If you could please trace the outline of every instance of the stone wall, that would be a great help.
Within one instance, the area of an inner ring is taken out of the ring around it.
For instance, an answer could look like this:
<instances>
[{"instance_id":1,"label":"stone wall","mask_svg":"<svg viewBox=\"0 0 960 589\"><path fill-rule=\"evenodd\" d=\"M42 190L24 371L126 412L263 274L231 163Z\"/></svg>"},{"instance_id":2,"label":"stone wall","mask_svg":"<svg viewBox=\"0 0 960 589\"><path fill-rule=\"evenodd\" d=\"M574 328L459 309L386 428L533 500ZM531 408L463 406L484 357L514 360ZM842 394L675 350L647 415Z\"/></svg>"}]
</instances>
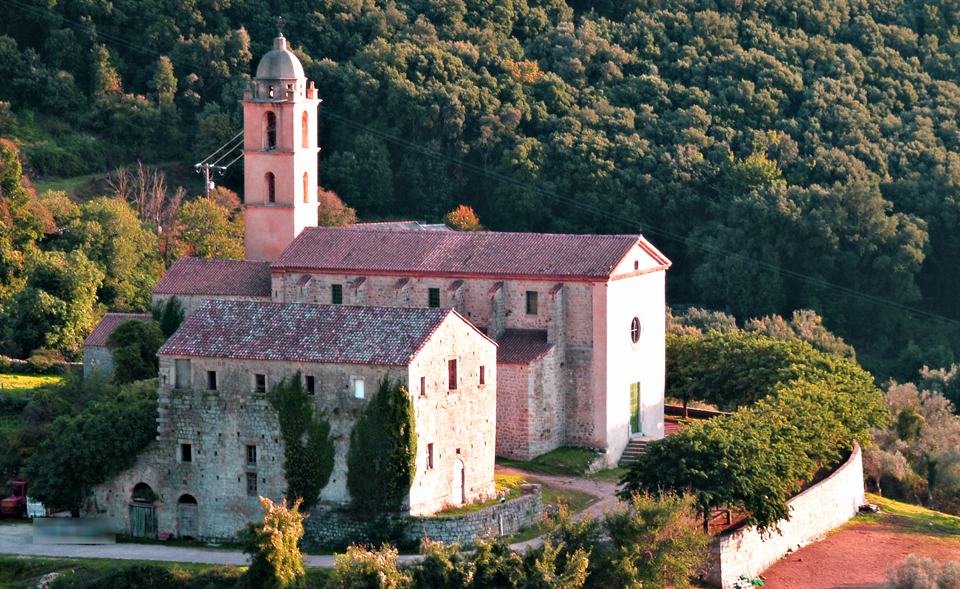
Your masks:
<instances>
[{"instance_id":1,"label":"stone wall","mask_svg":"<svg viewBox=\"0 0 960 589\"><path fill-rule=\"evenodd\" d=\"M856 515L859 507L864 501L862 458L860 448L857 444L850 458L828 478L813 486L788 501L791 510L790 521L780 523L780 533L774 532L764 539L755 527L739 529L715 538L711 544L711 568L705 580L714 585L728 589L741 574L754 578L785 555L788 551L797 549L800 545L842 525Z\"/></svg>"},{"instance_id":2,"label":"stone wall","mask_svg":"<svg viewBox=\"0 0 960 589\"><path fill-rule=\"evenodd\" d=\"M496 504L476 512L454 516L410 517L402 520L405 543L414 544L424 537L450 544L473 545L478 538L487 538L513 534L526 525L542 520L544 510L540 485L521 485L521 497L500 504ZM370 537L372 523L354 518L347 510L318 505L304 522L305 533L301 544L306 550L329 549L340 549L349 544ZM384 533L381 528L377 533Z\"/></svg>"},{"instance_id":3,"label":"stone wall","mask_svg":"<svg viewBox=\"0 0 960 589\"><path fill-rule=\"evenodd\" d=\"M85 346L83 352L83 373L84 377L92 375L94 371L98 371L104 376L108 376L113 370L114 366L112 353L104 346Z\"/></svg>"}]
</instances>

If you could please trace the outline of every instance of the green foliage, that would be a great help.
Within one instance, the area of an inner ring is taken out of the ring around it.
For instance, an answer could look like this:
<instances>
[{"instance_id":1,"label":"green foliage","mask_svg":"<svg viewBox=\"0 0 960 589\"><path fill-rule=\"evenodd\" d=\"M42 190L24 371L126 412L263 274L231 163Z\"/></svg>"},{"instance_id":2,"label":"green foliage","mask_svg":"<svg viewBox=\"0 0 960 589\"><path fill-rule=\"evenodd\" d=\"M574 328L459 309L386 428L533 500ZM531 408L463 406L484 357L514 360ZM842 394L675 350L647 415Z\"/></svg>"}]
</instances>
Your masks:
<instances>
[{"instance_id":1,"label":"green foliage","mask_svg":"<svg viewBox=\"0 0 960 589\"><path fill-rule=\"evenodd\" d=\"M355 210L345 205L336 194L330 191L318 188L318 226L348 227L354 224L357 219Z\"/></svg>"},{"instance_id":2,"label":"green foliage","mask_svg":"<svg viewBox=\"0 0 960 589\"><path fill-rule=\"evenodd\" d=\"M367 514L400 510L409 497L409 491L415 475L417 445L413 404L405 388L399 383L385 379L380 384L378 390L358 418L351 433L347 461L347 486L352 499L352 506L358 513Z\"/></svg>"},{"instance_id":3,"label":"green foliage","mask_svg":"<svg viewBox=\"0 0 960 589\"><path fill-rule=\"evenodd\" d=\"M130 319L118 325L107 339L107 346L114 359L114 380L118 385L146 379L156 378L159 367L157 352L165 341L159 325L155 322L136 319Z\"/></svg>"},{"instance_id":4,"label":"green foliage","mask_svg":"<svg viewBox=\"0 0 960 589\"><path fill-rule=\"evenodd\" d=\"M56 351L44 348L37 348L30 356L27 360L27 363L33 373L38 374L46 374L50 373L58 362L62 362L62 359Z\"/></svg>"},{"instance_id":5,"label":"green foliage","mask_svg":"<svg viewBox=\"0 0 960 589\"><path fill-rule=\"evenodd\" d=\"M695 514L694 500L691 496L634 494L625 506L619 505L616 511L607 514L604 522L613 544L613 550L610 556L611 568L609 575L615 582L606 587L638 587L662 589L669 587L685 589L691 586L690 579L706 565L708 555L707 546L711 538L692 521Z\"/></svg>"},{"instance_id":6,"label":"green foliage","mask_svg":"<svg viewBox=\"0 0 960 589\"><path fill-rule=\"evenodd\" d=\"M299 371L288 379L284 379L270 390L269 399L277 414L284 443L284 473L288 486L285 495L305 512L318 502L320 492L327 484L333 470L335 449L330 426L324 415L317 415L313 400L304 389Z\"/></svg>"},{"instance_id":7,"label":"green foliage","mask_svg":"<svg viewBox=\"0 0 960 589\"><path fill-rule=\"evenodd\" d=\"M48 506L78 511L94 487L133 465L139 453L155 440L157 385L155 380L136 383L123 387L115 397L102 399L75 416L61 415L53 424L49 438L40 445L39 450L28 459L24 469L25 476L32 482L31 495Z\"/></svg>"},{"instance_id":8,"label":"green foliage","mask_svg":"<svg viewBox=\"0 0 960 589\"><path fill-rule=\"evenodd\" d=\"M776 529L777 522L790 517L786 501L820 469L837 464L857 439L866 446L871 442L872 428L885 426L889 418L883 400L870 375L850 361L814 350L809 344L797 340L779 341L751 333L724 334L712 332L703 337L668 335L668 372L673 375L672 386L695 399L705 395L713 402L721 401L747 407L730 416L692 424L681 432L652 444L623 478L623 498L636 491L654 493L695 491L698 510L705 516L714 508L736 509L747 513L747 522L763 530Z\"/></svg>"},{"instance_id":9,"label":"green foliage","mask_svg":"<svg viewBox=\"0 0 960 589\"><path fill-rule=\"evenodd\" d=\"M330 580L330 587L340 589L410 589L412 579L409 573L400 569L398 565L398 553L396 549L383 544L379 550L371 550L364 547L350 546L346 553L337 556L334 563L334 570Z\"/></svg>"},{"instance_id":10,"label":"green foliage","mask_svg":"<svg viewBox=\"0 0 960 589\"><path fill-rule=\"evenodd\" d=\"M15 144L5 139L0 139L0 198L14 198L25 195L26 191L22 185L22 177L23 173L21 164L19 158L19 152Z\"/></svg>"},{"instance_id":11,"label":"green foliage","mask_svg":"<svg viewBox=\"0 0 960 589\"><path fill-rule=\"evenodd\" d=\"M152 309L152 315L153 319L159 326L164 339L168 338L176 332L185 319L185 312L179 299L175 296L170 296L165 303L157 300Z\"/></svg>"},{"instance_id":12,"label":"green foliage","mask_svg":"<svg viewBox=\"0 0 960 589\"><path fill-rule=\"evenodd\" d=\"M238 587L242 589L299 589L305 587L305 565L297 544L304 532L303 521L306 516L299 511L300 501L296 501L288 508L285 500L278 506L266 498L260 497L265 518L260 522L250 523L239 531L238 539L243 548L244 552L251 555L251 565L238 581Z\"/></svg>"},{"instance_id":13,"label":"green foliage","mask_svg":"<svg viewBox=\"0 0 960 589\"><path fill-rule=\"evenodd\" d=\"M177 230L182 254L195 257L210 258L244 259L244 219L237 200L228 204L217 199L212 195L210 199L202 197L184 204L177 215Z\"/></svg>"},{"instance_id":14,"label":"green foliage","mask_svg":"<svg viewBox=\"0 0 960 589\"><path fill-rule=\"evenodd\" d=\"M960 585L960 561L952 561L946 562L941 565L929 558L909 554L905 561L889 568L886 573L887 579L880 585L880 589L951 589Z\"/></svg>"}]
</instances>

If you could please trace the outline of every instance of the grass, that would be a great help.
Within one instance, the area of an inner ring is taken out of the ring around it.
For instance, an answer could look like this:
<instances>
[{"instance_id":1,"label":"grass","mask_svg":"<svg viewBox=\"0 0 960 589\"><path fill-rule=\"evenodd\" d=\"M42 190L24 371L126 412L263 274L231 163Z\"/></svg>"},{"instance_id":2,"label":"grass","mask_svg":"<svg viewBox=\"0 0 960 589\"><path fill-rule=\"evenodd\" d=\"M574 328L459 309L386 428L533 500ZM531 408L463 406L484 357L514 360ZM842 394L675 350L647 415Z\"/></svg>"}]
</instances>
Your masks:
<instances>
[{"instance_id":1,"label":"grass","mask_svg":"<svg viewBox=\"0 0 960 589\"><path fill-rule=\"evenodd\" d=\"M590 466L599 457L596 452L588 449L563 447L539 456L529 461L514 460L503 458L497 458L497 464L510 467L552 476L581 476L587 473Z\"/></svg>"},{"instance_id":2,"label":"grass","mask_svg":"<svg viewBox=\"0 0 960 589\"><path fill-rule=\"evenodd\" d=\"M500 474L495 475L496 495L494 498L483 502L471 503L445 509L435 515L443 517L457 516L475 512L500 502L500 497L509 500L520 496L520 485L526 482L524 475Z\"/></svg>"},{"instance_id":3,"label":"grass","mask_svg":"<svg viewBox=\"0 0 960 589\"><path fill-rule=\"evenodd\" d=\"M960 517L950 515L930 510L920 506L903 503L871 494L867 494L867 500L880 506L882 514L870 514L878 519L888 516L899 516L905 525L907 530L918 534L936 537L955 538L960 538Z\"/></svg>"},{"instance_id":4,"label":"grass","mask_svg":"<svg viewBox=\"0 0 960 589\"><path fill-rule=\"evenodd\" d=\"M57 384L63 380L63 376L55 375L28 375L20 374L0 373L0 393L15 394L23 394L32 389L41 386L51 384Z\"/></svg>"},{"instance_id":5,"label":"grass","mask_svg":"<svg viewBox=\"0 0 960 589\"><path fill-rule=\"evenodd\" d=\"M587 474L586 477L590 479L608 482L618 483L629 470L628 468L614 467L615 468L604 469L592 474Z\"/></svg>"},{"instance_id":6,"label":"grass","mask_svg":"<svg viewBox=\"0 0 960 589\"><path fill-rule=\"evenodd\" d=\"M211 581L206 587L213 589L219 587L232 587L236 580L246 567L242 567L189 563L172 563L149 561L88 558L81 559L65 558L22 558L14 556L0 556L0 589L22 589L36 587L41 577L52 572L59 572L58 583L62 586L78 586L93 585L112 571L126 569L136 566L154 567L158 569L168 569L178 578L195 578L201 576L209 576ZM318 575L325 579L329 572L323 571ZM217 578L222 579L220 583L214 582Z\"/></svg>"}]
</instances>

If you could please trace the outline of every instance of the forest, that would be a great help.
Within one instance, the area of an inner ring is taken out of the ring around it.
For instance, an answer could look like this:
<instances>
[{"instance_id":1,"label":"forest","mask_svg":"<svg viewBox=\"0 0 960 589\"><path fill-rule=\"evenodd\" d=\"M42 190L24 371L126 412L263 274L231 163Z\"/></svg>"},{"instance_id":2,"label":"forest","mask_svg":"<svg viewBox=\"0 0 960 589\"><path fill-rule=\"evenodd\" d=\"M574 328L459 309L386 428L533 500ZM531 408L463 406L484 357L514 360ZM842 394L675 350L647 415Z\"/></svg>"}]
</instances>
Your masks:
<instances>
[{"instance_id":1,"label":"forest","mask_svg":"<svg viewBox=\"0 0 960 589\"><path fill-rule=\"evenodd\" d=\"M960 233L960 132L955 121L960 104L960 5L954 0L330 0L59 1L0 0L0 133L8 143L0 172L4 203L0 215L0 299L15 314L14 300L56 256L72 257L68 267L106 275L95 295L95 310L135 310L159 276L171 256L136 248L158 265L126 294L108 289L110 263L89 260L96 248L70 248L55 211L39 195L12 197L12 157L33 180L112 172L122 166L165 163L191 167L231 140L241 128L239 97L282 20L283 31L321 94L320 183L366 220L404 218L435 221L461 204L473 207L486 229L499 231L643 233L674 262L667 279L669 304L712 308L731 314L740 322L808 308L857 350L856 359L879 379L918 380L920 369L948 369L960 359ZM151 248L163 249L159 220L139 216ZM14 236L18 215L41 220L33 236ZM241 194L242 161L217 182ZM187 204L201 188L187 186ZM22 343L11 355L31 353Z\"/></svg>"}]
</instances>

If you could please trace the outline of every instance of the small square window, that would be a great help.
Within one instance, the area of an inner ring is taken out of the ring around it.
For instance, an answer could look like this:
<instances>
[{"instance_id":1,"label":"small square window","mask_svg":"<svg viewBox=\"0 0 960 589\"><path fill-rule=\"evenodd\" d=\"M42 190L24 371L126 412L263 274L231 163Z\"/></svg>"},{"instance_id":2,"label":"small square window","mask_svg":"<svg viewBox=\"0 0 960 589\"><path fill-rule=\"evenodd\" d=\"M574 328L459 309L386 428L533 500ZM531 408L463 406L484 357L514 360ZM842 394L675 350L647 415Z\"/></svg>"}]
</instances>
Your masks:
<instances>
[{"instance_id":1,"label":"small square window","mask_svg":"<svg viewBox=\"0 0 960 589\"><path fill-rule=\"evenodd\" d=\"M255 374L255 393L263 394L267 392L266 378L265 374Z\"/></svg>"},{"instance_id":2,"label":"small square window","mask_svg":"<svg viewBox=\"0 0 960 589\"><path fill-rule=\"evenodd\" d=\"M247 495L254 497L258 496L258 486L257 473L253 472L246 472L246 485Z\"/></svg>"},{"instance_id":3,"label":"small square window","mask_svg":"<svg viewBox=\"0 0 960 589\"><path fill-rule=\"evenodd\" d=\"M356 379L354 382L354 392L355 398L360 399L365 398L365 387L364 380L360 379Z\"/></svg>"},{"instance_id":4,"label":"small square window","mask_svg":"<svg viewBox=\"0 0 960 589\"><path fill-rule=\"evenodd\" d=\"M426 378L421 376L420 381L420 392L421 396L427 396L426 385Z\"/></svg>"},{"instance_id":5,"label":"small square window","mask_svg":"<svg viewBox=\"0 0 960 589\"><path fill-rule=\"evenodd\" d=\"M343 284L333 284L331 287L331 303L337 305L343 304Z\"/></svg>"},{"instance_id":6,"label":"small square window","mask_svg":"<svg viewBox=\"0 0 960 589\"><path fill-rule=\"evenodd\" d=\"M312 375L307 375L305 378L305 385L306 391L308 395L314 395L316 392L315 377Z\"/></svg>"},{"instance_id":7,"label":"small square window","mask_svg":"<svg viewBox=\"0 0 960 589\"><path fill-rule=\"evenodd\" d=\"M440 308L440 288L428 288L428 306L431 308Z\"/></svg>"},{"instance_id":8,"label":"small square window","mask_svg":"<svg viewBox=\"0 0 960 589\"><path fill-rule=\"evenodd\" d=\"M181 462L186 463L192 463L192 445L189 443L180 443L180 456Z\"/></svg>"},{"instance_id":9,"label":"small square window","mask_svg":"<svg viewBox=\"0 0 960 589\"><path fill-rule=\"evenodd\" d=\"M449 387L450 390L457 390L457 359L453 359L448 361L448 365Z\"/></svg>"},{"instance_id":10,"label":"small square window","mask_svg":"<svg viewBox=\"0 0 960 589\"><path fill-rule=\"evenodd\" d=\"M538 293L535 291L526 291L526 314L531 315L538 315Z\"/></svg>"},{"instance_id":11,"label":"small square window","mask_svg":"<svg viewBox=\"0 0 960 589\"><path fill-rule=\"evenodd\" d=\"M257 447L254 445L246 445L246 460L248 465L253 466L257 465Z\"/></svg>"},{"instance_id":12,"label":"small square window","mask_svg":"<svg viewBox=\"0 0 960 589\"><path fill-rule=\"evenodd\" d=\"M207 371L207 389L213 391L217 390L218 383L217 382L217 371Z\"/></svg>"},{"instance_id":13,"label":"small square window","mask_svg":"<svg viewBox=\"0 0 960 589\"><path fill-rule=\"evenodd\" d=\"M480 365L479 370L479 384L484 386L485 382L485 366Z\"/></svg>"},{"instance_id":14,"label":"small square window","mask_svg":"<svg viewBox=\"0 0 960 589\"><path fill-rule=\"evenodd\" d=\"M426 469L430 470L434 468L434 443L427 443L426 462Z\"/></svg>"}]
</instances>

